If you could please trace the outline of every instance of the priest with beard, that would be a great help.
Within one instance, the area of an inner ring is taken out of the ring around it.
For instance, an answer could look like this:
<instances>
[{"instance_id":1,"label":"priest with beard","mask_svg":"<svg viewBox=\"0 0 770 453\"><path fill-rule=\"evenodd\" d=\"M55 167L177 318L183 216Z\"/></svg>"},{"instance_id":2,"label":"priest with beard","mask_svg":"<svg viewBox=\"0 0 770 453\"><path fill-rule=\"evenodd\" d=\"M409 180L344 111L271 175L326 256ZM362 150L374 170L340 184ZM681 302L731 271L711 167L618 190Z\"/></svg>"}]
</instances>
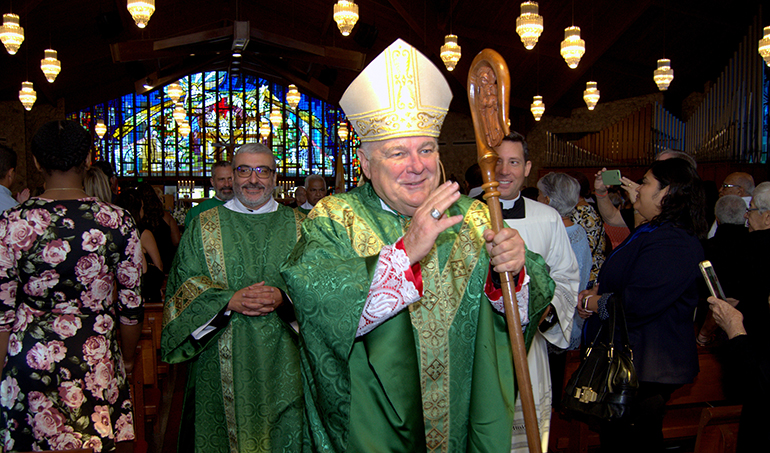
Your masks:
<instances>
[{"instance_id":1,"label":"priest with beard","mask_svg":"<svg viewBox=\"0 0 770 453\"><path fill-rule=\"evenodd\" d=\"M262 144L246 144L239 148L233 160L233 184L234 198L223 205L206 211L193 220L183 238L168 280L161 345L162 360L171 363L188 362L188 376L178 448L179 452L250 452L255 451L300 452L301 444L303 402L296 331L292 328L293 311L284 291L287 287L278 269L297 241L304 214L279 204L271 197L276 181L276 164L272 151Z\"/></svg>"}]
</instances>

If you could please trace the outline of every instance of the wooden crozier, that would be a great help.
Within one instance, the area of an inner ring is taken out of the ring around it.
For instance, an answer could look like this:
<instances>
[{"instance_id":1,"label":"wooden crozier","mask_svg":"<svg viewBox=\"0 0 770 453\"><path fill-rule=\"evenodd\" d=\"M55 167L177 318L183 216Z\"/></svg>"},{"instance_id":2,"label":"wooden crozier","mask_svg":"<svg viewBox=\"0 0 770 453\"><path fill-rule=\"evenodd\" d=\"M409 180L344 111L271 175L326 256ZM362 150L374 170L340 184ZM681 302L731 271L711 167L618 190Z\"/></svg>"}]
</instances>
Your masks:
<instances>
[{"instance_id":1,"label":"wooden crozier","mask_svg":"<svg viewBox=\"0 0 770 453\"><path fill-rule=\"evenodd\" d=\"M509 134L508 109L510 85L510 75L504 59L494 50L485 49L473 59L468 78L468 93L476 140L478 162L482 170L484 197L488 204L492 228L496 234L504 226L497 188L499 184L496 180L495 171L498 156L494 148L500 145L504 136ZM516 300L512 273L500 273L505 312L513 354L513 359L518 387L522 400L527 439L530 452L541 453L541 442L527 359L526 350Z\"/></svg>"}]
</instances>

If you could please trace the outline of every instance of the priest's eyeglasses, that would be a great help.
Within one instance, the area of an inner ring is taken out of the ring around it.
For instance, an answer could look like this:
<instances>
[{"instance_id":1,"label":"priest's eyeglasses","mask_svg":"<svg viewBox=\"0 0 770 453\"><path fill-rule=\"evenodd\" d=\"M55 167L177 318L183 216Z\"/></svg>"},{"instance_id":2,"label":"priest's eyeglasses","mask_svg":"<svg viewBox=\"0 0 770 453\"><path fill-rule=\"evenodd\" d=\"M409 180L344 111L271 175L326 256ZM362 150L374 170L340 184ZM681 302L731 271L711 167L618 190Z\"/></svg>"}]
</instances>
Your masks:
<instances>
[{"instance_id":1,"label":"priest's eyeglasses","mask_svg":"<svg viewBox=\"0 0 770 453\"><path fill-rule=\"evenodd\" d=\"M242 165L235 168L236 175L242 178L248 178L251 176L252 172L256 172L258 178L263 179L267 179L272 175L275 170L269 167L264 166L253 167Z\"/></svg>"}]
</instances>

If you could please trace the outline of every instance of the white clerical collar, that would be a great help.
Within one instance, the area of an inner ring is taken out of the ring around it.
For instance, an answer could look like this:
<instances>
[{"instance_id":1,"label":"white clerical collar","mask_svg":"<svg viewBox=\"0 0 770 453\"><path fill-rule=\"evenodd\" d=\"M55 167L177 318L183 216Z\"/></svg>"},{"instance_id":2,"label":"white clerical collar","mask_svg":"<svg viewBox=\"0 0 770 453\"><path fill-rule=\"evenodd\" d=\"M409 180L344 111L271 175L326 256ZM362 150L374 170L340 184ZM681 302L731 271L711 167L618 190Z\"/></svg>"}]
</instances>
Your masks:
<instances>
[{"instance_id":1,"label":"white clerical collar","mask_svg":"<svg viewBox=\"0 0 770 453\"><path fill-rule=\"evenodd\" d=\"M278 203L271 197L265 204L260 207L256 209L251 209L242 204L239 200L235 197L225 203L224 207L232 211L247 214L262 214L274 212L278 209Z\"/></svg>"},{"instance_id":2,"label":"white clerical collar","mask_svg":"<svg viewBox=\"0 0 770 453\"><path fill-rule=\"evenodd\" d=\"M306 202L299 207L303 208L301 209L312 210L314 206L310 204L310 203L306 201Z\"/></svg>"},{"instance_id":3,"label":"white clerical collar","mask_svg":"<svg viewBox=\"0 0 770 453\"><path fill-rule=\"evenodd\" d=\"M512 200L500 199L501 204L503 209L512 209L515 203L521 196L521 192L519 191L518 195L513 199Z\"/></svg>"}]
</instances>

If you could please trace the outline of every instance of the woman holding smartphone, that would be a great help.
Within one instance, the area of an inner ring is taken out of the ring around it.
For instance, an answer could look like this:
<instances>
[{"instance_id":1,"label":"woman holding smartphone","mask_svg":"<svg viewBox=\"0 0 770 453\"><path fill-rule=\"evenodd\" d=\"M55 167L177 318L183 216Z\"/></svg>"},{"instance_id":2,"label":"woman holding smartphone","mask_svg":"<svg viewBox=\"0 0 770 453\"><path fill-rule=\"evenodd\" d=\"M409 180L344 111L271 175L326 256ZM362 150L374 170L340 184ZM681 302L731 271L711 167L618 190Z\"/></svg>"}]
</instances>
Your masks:
<instances>
[{"instance_id":1,"label":"woman holding smartphone","mask_svg":"<svg viewBox=\"0 0 770 453\"><path fill-rule=\"evenodd\" d=\"M598 288L580 292L578 303L579 314L587 320L587 329L597 329L600 322L608 317L606 302L612 294L618 295L624 305L635 367L640 384L632 418L618 422L606 422L601 428L602 452L633 451L655 452L663 449L662 423L666 403L676 389L692 381L698 373L698 362L693 324L693 315L698 299L697 279L701 278L698 263L703 260L703 251L698 238L705 234L707 227L705 216L705 197L701 182L693 167L681 158L655 162L647 172L638 189L634 207L645 220L606 260L600 274Z\"/></svg>"}]
</instances>

